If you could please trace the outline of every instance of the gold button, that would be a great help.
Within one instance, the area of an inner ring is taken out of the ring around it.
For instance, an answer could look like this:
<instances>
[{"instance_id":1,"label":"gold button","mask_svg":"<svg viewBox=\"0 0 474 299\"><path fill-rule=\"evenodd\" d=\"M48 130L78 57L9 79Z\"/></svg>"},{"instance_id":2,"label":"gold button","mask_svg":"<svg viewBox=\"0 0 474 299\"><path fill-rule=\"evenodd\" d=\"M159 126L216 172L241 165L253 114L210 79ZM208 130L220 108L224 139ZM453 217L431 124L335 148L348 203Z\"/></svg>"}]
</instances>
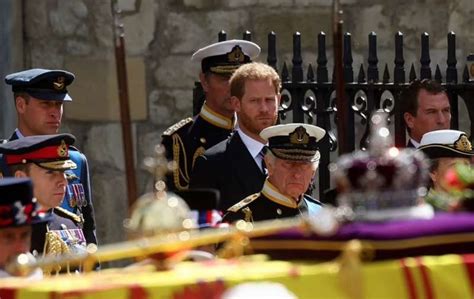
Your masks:
<instances>
[{"instance_id":1,"label":"gold button","mask_svg":"<svg viewBox=\"0 0 474 299\"><path fill-rule=\"evenodd\" d=\"M200 142L204 144L206 143L206 139L204 138L200 138Z\"/></svg>"}]
</instances>

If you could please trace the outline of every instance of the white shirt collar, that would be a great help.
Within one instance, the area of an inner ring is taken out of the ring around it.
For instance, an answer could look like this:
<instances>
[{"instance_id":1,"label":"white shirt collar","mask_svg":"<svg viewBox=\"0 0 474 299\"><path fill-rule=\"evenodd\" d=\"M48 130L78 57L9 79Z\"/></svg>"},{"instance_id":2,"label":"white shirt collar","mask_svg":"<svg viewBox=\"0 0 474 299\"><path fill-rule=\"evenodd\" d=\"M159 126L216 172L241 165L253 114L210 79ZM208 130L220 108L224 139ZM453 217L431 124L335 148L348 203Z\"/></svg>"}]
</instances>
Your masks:
<instances>
[{"instance_id":1,"label":"white shirt collar","mask_svg":"<svg viewBox=\"0 0 474 299\"><path fill-rule=\"evenodd\" d=\"M15 133L19 139L24 138L24 136L17 127L15 130Z\"/></svg>"},{"instance_id":2,"label":"white shirt collar","mask_svg":"<svg viewBox=\"0 0 474 299\"><path fill-rule=\"evenodd\" d=\"M253 158L255 159L258 155L264 146L266 144L262 144L261 142L254 139L247 135L242 131L240 127L236 129L242 141L247 148Z\"/></svg>"},{"instance_id":3,"label":"white shirt collar","mask_svg":"<svg viewBox=\"0 0 474 299\"><path fill-rule=\"evenodd\" d=\"M420 146L420 143L411 138L410 137L410 141L416 149L417 148Z\"/></svg>"}]
</instances>

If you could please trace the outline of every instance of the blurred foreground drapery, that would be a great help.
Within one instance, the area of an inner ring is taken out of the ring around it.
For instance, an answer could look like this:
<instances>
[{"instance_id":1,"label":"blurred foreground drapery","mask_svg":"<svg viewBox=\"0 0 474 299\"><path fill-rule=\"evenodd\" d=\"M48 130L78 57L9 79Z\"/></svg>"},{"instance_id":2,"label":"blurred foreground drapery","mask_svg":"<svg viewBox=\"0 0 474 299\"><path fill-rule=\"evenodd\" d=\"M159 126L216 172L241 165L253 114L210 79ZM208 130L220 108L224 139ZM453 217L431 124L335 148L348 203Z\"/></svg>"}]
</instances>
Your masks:
<instances>
[{"instance_id":1,"label":"blurred foreground drapery","mask_svg":"<svg viewBox=\"0 0 474 299\"><path fill-rule=\"evenodd\" d=\"M0 297L5 299L44 298L113 298L118 299L141 298L199 298L196 294L209 297L244 281L270 281L282 283L300 298L349 298L345 290L351 285L350 281L341 281L338 262L332 262L317 264L280 261L267 261L257 256L243 260L226 260L201 263L184 263L177 265L172 271L158 272L143 271L141 272L107 271L80 276L60 276L29 283L17 280L4 280L0 282ZM473 298L474 255L444 255L442 256L428 256L362 264L360 271L360 286L365 298Z\"/></svg>"},{"instance_id":2,"label":"blurred foreground drapery","mask_svg":"<svg viewBox=\"0 0 474 299\"><path fill-rule=\"evenodd\" d=\"M343 225L335 236L323 237L293 230L280 232L274 235L251 240L249 248L255 252L267 253L274 258L284 258L288 260L270 260L263 255L244 256L238 259L214 260L196 263L188 262L179 263L171 270L156 272L149 268L121 269L112 269L80 275L64 275L27 283L21 279L0 280L0 299L99 298L168 298L172 299L187 298L219 298L223 291L239 283L253 281L271 281L281 283L300 298L408 298L472 298L474 294L474 218L472 213L440 213L431 219L396 220L381 222L356 222ZM338 256L329 262L320 262L325 258Z\"/></svg>"}]
</instances>

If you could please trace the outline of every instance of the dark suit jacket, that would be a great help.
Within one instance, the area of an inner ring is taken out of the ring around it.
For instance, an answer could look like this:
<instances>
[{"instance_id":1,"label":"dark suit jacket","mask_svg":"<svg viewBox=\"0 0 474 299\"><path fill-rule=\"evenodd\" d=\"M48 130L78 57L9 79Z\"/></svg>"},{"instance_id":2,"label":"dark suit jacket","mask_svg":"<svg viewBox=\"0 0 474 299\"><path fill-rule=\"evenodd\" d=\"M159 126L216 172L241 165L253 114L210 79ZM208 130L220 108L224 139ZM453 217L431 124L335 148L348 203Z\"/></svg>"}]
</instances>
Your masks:
<instances>
[{"instance_id":1,"label":"dark suit jacket","mask_svg":"<svg viewBox=\"0 0 474 299\"><path fill-rule=\"evenodd\" d=\"M249 195L261 191L266 176L262 172L251 155L237 132L235 131L230 138L219 143L207 150L203 156L197 158L191 177L190 184L190 188L212 188L220 191L220 201L218 209L224 211L228 208Z\"/></svg>"},{"instance_id":2,"label":"dark suit jacket","mask_svg":"<svg viewBox=\"0 0 474 299\"><path fill-rule=\"evenodd\" d=\"M411 139L409 139L407 143L407 146L405 147L410 148L415 148L415 146L411 141Z\"/></svg>"}]
</instances>

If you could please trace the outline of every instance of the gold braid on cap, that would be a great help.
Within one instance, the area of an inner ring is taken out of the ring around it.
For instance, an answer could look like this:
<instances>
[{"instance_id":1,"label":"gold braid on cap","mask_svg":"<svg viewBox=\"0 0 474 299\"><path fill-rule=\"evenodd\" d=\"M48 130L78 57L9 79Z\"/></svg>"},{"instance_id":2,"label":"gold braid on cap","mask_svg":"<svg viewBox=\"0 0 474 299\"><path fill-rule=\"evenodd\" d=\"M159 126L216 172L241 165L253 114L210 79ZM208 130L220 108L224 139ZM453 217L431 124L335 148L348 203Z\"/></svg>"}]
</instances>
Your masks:
<instances>
[{"instance_id":1,"label":"gold braid on cap","mask_svg":"<svg viewBox=\"0 0 474 299\"><path fill-rule=\"evenodd\" d=\"M237 69L239 65L231 65L225 66L219 65L221 66L210 67L210 71L215 73L222 74L226 73L225 74L235 71Z\"/></svg>"},{"instance_id":2,"label":"gold braid on cap","mask_svg":"<svg viewBox=\"0 0 474 299\"><path fill-rule=\"evenodd\" d=\"M459 138L454 144L454 148L461 151L465 152L469 152L472 151L472 147L471 143L465 134L461 134Z\"/></svg>"},{"instance_id":3,"label":"gold braid on cap","mask_svg":"<svg viewBox=\"0 0 474 299\"><path fill-rule=\"evenodd\" d=\"M293 149L277 149L273 148L272 151L273 152L278 156L282 157L286 159L293 159L310 158L316 155L319 159L319 151L317 150L313 150Z\"/></svg>"}]
</instances>

